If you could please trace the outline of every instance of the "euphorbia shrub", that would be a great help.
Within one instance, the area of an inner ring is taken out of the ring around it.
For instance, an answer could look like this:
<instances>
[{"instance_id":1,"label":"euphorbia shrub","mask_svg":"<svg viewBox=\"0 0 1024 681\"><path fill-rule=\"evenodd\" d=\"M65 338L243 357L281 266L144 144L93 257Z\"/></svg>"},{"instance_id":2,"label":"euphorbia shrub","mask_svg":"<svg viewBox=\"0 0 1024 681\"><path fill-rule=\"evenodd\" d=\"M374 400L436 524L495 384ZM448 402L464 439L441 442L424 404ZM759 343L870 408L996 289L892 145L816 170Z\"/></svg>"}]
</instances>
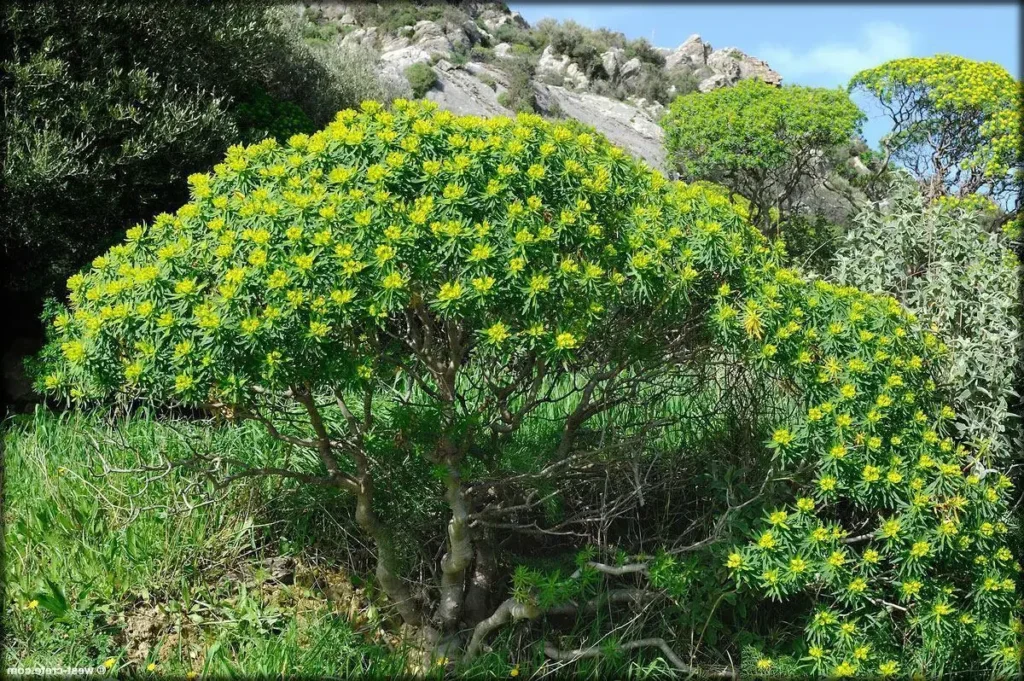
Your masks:
<instances>
[{"instance_id":1,"label":"euphorbia shrub","mask_svg":"<svg viewBox=\"0 0 1024 681\"><path fill-rule=\"evenodd\" d=\"M999 473L974 474L971 453L948 436L950 414L930 376L942 342L918 330L895 300L803 280L721 194L666 181L584 126L521 115L514 119L458 117L424 102L396 101L391 111L369 101L314 135L233 148L212 173L192 176L192 202L128 233L126 240L69 281L71 308L55 316L45 389L76 401L122 396L174 403L215 405L238 419L258 420L277 438L319 454L319 470L265 470L350 492L356 499L355 519L377 545L379 582L407 620L450 631L478 624L471 648L508 619L541 617L554 604L523 587L484 620L473 597L495 582L478 578L490 539L471 520L508 512L509 499L474 496L478 487L555 484L585 455L631 456L675 424L658 410L680 394L706 356L739 355L755 370L781 376L779 387L801 406L800 417L778 423L763 455L785 478L783 498L764 498L766 520L749 545L722 552L714 541L695 544L747 589L814 607L793 615L807 639L790 643L806 669L874 674L926 664L1007 669L1015 658L1013 564L1005 550L1007 479ZM404 528L383 524L374 504L374 459L412 455L434 463L448 508L438 584L424 595L409 589L392 548ZM538 425L551 436L521 448L526 424ZM651 576L670 581L671 561L660 559Z\"/></svg>"}]
</instances>

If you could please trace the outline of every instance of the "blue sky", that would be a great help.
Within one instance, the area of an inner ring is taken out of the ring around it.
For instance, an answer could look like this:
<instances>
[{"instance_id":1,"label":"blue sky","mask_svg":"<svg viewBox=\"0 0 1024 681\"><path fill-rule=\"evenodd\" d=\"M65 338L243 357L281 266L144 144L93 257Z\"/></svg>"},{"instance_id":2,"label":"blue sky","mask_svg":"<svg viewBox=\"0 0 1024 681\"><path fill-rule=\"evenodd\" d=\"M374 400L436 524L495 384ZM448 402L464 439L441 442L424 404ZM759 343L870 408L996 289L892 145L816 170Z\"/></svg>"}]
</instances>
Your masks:
<instances>
[{"instance_id":1,"label":"blue sky","mask_svg":"<svg viewBox=\"0 0 1024 681\"><path fill-rule=\"evenodd\" d=\"M977 60L997 62L1020 79L1020 8L1014 4L834 4L808 5L677 4L575 3L509 3L510 8L521 13L531 24L546 16L565 21L571 19L593 28L604 27L624 33L629 38L645 37L658 46L675 47L695 32L715 48L736 47L753 56L764 59L790 84L830 87L843 86L856 71L896 58L951 53ZM856 99L869 116L863 133L872 144L889 128L866 99Z\"/></svg>"}]
</instances>

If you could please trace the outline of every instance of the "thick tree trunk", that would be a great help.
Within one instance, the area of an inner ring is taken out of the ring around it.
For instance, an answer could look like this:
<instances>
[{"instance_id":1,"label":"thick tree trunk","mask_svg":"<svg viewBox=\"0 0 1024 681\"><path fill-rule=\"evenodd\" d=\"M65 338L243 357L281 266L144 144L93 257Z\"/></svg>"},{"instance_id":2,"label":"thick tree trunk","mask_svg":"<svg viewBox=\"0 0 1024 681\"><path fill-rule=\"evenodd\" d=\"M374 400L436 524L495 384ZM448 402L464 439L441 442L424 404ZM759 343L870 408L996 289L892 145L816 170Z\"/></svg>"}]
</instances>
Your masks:
<instances>
[{"instance_id":1,"label":"thick tree trunk","mask_svg":"<svg viewBox=\"0 0 1024 681\"><path fill-rule=\"evenodd\" d=\"M470 535L468 511L458 472L453 466L449 465L447 497L452 513L448 526L448 550L442 560L441 592L437 613L437 620L442 629L448 630L457 625L465 597L466 585L466 572L472 561L474 553Z\"/></svg>"}]
</instances>

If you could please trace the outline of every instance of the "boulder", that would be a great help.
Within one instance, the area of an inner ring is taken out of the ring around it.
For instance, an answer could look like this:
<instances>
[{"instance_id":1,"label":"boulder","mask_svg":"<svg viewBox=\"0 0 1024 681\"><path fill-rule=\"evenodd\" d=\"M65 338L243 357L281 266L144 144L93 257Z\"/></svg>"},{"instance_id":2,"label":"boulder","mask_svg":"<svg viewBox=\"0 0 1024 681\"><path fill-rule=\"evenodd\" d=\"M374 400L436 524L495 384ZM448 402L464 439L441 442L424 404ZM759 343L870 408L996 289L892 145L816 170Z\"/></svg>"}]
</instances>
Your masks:
<instances>
[{"instance_id":1,"label":"boulder","mask_svg":"<svg viewBox=\"0 0 1024 681\"><path fill-rule=\"evenodd\" d=\"M711 52L711 45L703 42L699 34L693 34L675 49L665 54L665 70L671 70L680 66L688 66L692 68L698 68L706 64L708 56Z\"/></svg>"},{"instance_id":2,"label":"boulder","mask_svg":"<svg viewBox=\"0 0 1024 681\"><path fill-rule=\"evenodd\" d=\"M726 77L731 85L740 79L741 70L740 61L743 55L732 47L713 51L708 57L707 64L715 73Z\"/></svg>"},{"instance_id":3,"label":"boulder","mask_svg":"<svg viewBox=\"0 0 1024 681\"><path fill-rule=\"evenodd\" d=\"M607 74L609 78L614 78L619 70L619 66L622 62L622 57L625 51L621 48L614 47L600 55L605 73Z\"/></svg>"},{"instance_id":4,"label":"boulder","mask_svg":"<svg viewBox=\"0 0 1024 681\"><path fill-rule=\"evenodd\" d=\"M537 75L563 76L571 60L567 55L556 56L554 49L551 45L546 46L539 59L537 64L536 71Z\"/></svg>"},{"instance_id":5,"label":"boulder","mask_svg":"<svg viewBox=\"0 0 1024 681\"><path fill-rule=\"evenodd\" d=\"M490 41L490 35L480 29L474 20L466 20L461 26L461 30L473 45Z\"/></svg>"},{"instance_id":6,"label":"boulder","mask_svg":"<svg viewBox=\"0 0 1024 681\"><path fill-rule=\"evenodd\" d=\"M410 46L410 40L407 36L400 35L387 34L380 39L380 51L383 53L394 51Z\"/></svg>"},{"instance_id":7,"label":"boulder","mask_svg":"<svg viewBox=\"0 0 1024 681\"><path fill-rule=\"evenodd\" d=\"M376 48L378 45L378 30L376 26L356 29L342 38L341 45L344 47L363 47Z\"/></svg>"},{"instance_id":8,"label":"boulder","mask_svg":"<svg viewBox=\"0 0 1024 681\"><path fill-rule=\"evenodd\" d=\"M626 62L620 67L619 76L621 80L625 81L640 74L642 64L639 58L635 57Z\"/></svg>"},{"instance_id":9,"label":"boulder","mask_svg":"<svg viewBox=\"0 0 1024 681\"><path fill-rule=\"evenodd\" d=\"M576 91L557 86L535 83L534 87L538 108L547 113L557 108L563 116L575 119L594 128L616 145L656 169L665 170L665 157L663 143L663 131L647 111L631 104L586 92Z\"/></svg>"},{"instance_id":10,"label":"boulder","mask_svg":"<svg viewBox=\"0 0 1024 681\"><path fill-rule=\"evenodd\" d=\"M510 23L519 28L528 28L528 24L522 16L517 12L506 13L492 8L488 8L480 12L477 16L478 20L483 24L487 31L493 34L496 30L507 23Z\"/></svg>"},{"instance_id":11,"label":"boulder","mask_svg":"<svg viewBox=\"0 0 1024 681\"><path fill-rule=\"evenodd\" d=\"M351 13L346 13L339 19L338 23L343 26L354 25L358 24L355 18Z\"/></svg>"},{"instance_id":12,"label":"boulder","mask_svg":"<svg viewBox=\"0 0 1024 681\"><path fill-rule=\"evenodd\" d=\"M493 48L494 56L499 59L505 59L512 58L513 54L511 44L503 42L497 45Z\"/></svg>"},{"instance_id":13,"label":"boulder","mask_svg":"<svg viewBox=\"0 0 1024 681\"><path fill-rule=\"evenodd\" d=\"M698 90L703 93L706 93L719 88L726 87L732 84L728 77L720 73L716 73L701 81L698 86Z\"/></svg>"},{"instance_id":14,"label":"boulder","mask_svg":"<svg viewBox=\"0 0 1024 681\"><path fill-rule=\"evenodd\" d=\"M417 63L425 63L429 64L432 60L432 55L420 47L413 45L396 50L382 53L380 57L380 62L383 68L390 70L394 73L399 74L403 74L406 68Z\"/></svg>"},{"instance_id":15,"label":"boulder","mask_svg":"<svg viewBox=\"0 0 1024 681\"><path fill-rule=\"evenodd\" d=\"M579 66L575 63L570 63L565 70L564 81L566 85L578 89L584 89L588 87L590 83L589 79Z\"/></svg>"},{"instance_id":16,"label":"boulder","mask_svg":"<svg viewBox=\"0 0 1024 681\"><path fill-rule=\"evenodd\" d=\"M498 92L480 80L479 75L486 74L497 83L501 82L500 73L488 70L480 65L473 65L482 67L477 75L473 75L460 68L445 70L436 69L439 77L434 87L426 93L426 98L437 103L441 107L460 115L475 115L489 117L501 115L510 116L512 112L499 104L497 100Z\"/></svg>"},{"instance_id":17,"label":"boulder","mask_svg":"<svg viewBox=\"0 0 1024 681\"><path fill-rule=\"evenodd\" d=\"M740 69L740 79L759 79L764 82L776 86L781 86L782 82L782 76L770 68L766 62L760 59L752 57L745 54L739 63Z\"/></svg>"},{"instance_id":18,"label":"boulder","mask_svg":"<svg viewBox=\"0 0 1024 681\"><path fill-rule=\"evenodd\" d=\"M421 20L415 24L412 40L412 44L429 53L437 53L443 56L450 56L453 48L452 44L442 27L433 21Z\"/></svg>"}]
</instances>

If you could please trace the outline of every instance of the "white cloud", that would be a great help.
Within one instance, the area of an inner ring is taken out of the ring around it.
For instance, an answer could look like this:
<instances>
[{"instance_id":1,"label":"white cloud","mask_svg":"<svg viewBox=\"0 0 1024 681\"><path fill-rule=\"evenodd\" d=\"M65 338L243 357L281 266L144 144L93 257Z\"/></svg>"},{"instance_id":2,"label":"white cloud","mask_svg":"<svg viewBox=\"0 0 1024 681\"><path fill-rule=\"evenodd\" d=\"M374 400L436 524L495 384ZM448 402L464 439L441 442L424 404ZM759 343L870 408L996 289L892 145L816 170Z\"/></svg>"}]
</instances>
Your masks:
<instances>
[{"instance_id":1,"label":"white cloud","mask_svg":"<svg viewBox=\"0 0 1024 681\"><path fill-rule=\"evenodd\" d=\"M844 83L853 75L859 71L882 63L889 60L908 56L912 53L913 39L911 32L902 26L891 22L873 22L862 25L860 41L841 43L836 42L820 44L808 50L798 52L783 46L766 44L753 54L766 61L790 83L809 76L825 77L836 80L836 84Z\"/></svg>"}]
</instances>

